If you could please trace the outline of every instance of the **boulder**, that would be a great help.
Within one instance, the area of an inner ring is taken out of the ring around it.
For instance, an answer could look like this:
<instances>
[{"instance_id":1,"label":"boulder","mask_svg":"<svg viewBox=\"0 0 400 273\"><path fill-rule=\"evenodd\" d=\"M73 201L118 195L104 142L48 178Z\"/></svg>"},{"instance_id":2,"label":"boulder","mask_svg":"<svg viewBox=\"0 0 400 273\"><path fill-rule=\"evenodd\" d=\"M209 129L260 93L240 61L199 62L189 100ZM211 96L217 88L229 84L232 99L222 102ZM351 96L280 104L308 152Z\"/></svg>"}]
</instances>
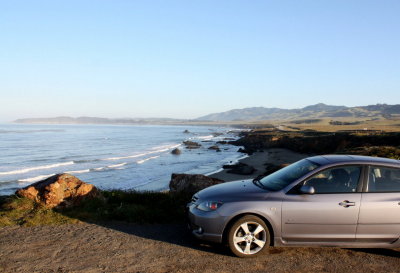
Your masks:
<instances>
[{"instance_id":1,"label":"boulder","mask_svg":"<svg viewBox=\"0 0 400 273\"><path fill-rule=\"evenodd\" d=\"M193 194L203 189L213 185L219 184L225 182L222 180L198 174L171 174L171 180L169 184L169 188L171 192L184 192L189 194Z\"/></svg>"},{"instance_id":2,"label":"boulder","mask_svg":"<svg viewBox=\"0 0 400 273\"><path fill-rule=\"evenodd\" d=\"M230 173L244 175L249 175L253 174L256 170L255 168L244 163L238 163L234 165L225 165L224 164L223 169L230 169L226 172Z\"/></svg>"},{"instance_id":3,"label":"boulder","mask_svg":"<svg viewBox=\"0 0 400 273\"><path fill-rule=\"evenodd\" d=\"M220 149L217 145L212 145L214 146L210 146L208 149L217 151L218 152L222 151Z\"/></svg>"},{"instance_id":4,"label":"boulder","mask_svg":"<svg viewBox=\"0 0 400 273\"><path fill-rule=\"evenodd\" d=\"M201 144L197 143L198 142L189 141L185 141L183 142L187 149L196 149L201 147Z\"/></svg>"},{"instance_id":5,"label":"boulder","mask_svg":"<svg viewBox=\"0 0 400 273\"><path fill-rule=\"evenodd\" d=\"M100 197L100 193L95 186L84 182L72 175L63 173L65 174L57 174L46 179L32 184L16 191L17 195L31 199L43 205L48 208L61 207L70 207L80 204L84 199L91 198Z\"/></svg>"},{"instance_id":6,"label":"boulder","mask_svg":"<svg viewBox=\"0 0 400 273\"><path fill-rule=\"evenodd\" d=\"M183 133L188 134L190 133L190 131L186 129L186 130L183 131Z\"/></svg>"},{"instance_id":7,"label":"boulder","mask_svg":"<svg viewBox=\"0 0 400 273\"><path fill-rule=\"evenodd\" d=\"M176 148L172 150L171 153L172 154L176 155L180 155L181 154L181 150L177 148Z\"/></svg>"}]
</instances>

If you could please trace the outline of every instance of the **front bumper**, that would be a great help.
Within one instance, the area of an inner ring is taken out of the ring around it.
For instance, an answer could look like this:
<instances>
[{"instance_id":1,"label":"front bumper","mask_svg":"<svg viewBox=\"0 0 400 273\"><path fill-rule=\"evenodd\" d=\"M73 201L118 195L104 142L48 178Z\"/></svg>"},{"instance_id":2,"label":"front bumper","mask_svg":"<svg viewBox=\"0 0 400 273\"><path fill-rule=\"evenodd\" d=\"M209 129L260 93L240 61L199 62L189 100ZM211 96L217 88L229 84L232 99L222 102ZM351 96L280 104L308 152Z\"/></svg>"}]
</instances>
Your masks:
<instances>
[{"instance_id":1,"label":"front bumper","mask_svg":"<svg viewBox=\"0 0 400 273\"><path fill-rule=\"evenodd\" d=\"M196 208L196 204L190 203L187 206L187 217L190 229L195 237L201 240L214 242L221 243L223 238L223 231L226 218L220 215L219 215L217 211L210 211L208 212L202 211Z\"/></svg>"}]
</instances>

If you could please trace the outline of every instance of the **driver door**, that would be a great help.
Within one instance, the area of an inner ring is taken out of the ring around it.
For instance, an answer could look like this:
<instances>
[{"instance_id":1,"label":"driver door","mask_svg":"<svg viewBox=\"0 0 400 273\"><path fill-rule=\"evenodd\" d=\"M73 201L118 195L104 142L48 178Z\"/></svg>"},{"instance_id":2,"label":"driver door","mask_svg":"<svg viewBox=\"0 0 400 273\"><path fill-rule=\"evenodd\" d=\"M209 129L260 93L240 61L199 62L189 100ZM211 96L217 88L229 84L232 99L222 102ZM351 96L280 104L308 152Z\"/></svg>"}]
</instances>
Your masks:
<instances>
[{"instance_id":1,"label":"driver door","mask_svg":"<svg viewBox=\"0 0 400 273\"><path fill-rule=\"evenodd\" d=\"M361 193L356 189L360 178L361 170L361 166L342 166L324 170L314 175L301 184L311 186L315 189L315 194L300 194L302 193L287 194L282 206L282 239L289 243L294 242L310 242L314 241L325 242L348 242L355 241L355 238L361 199Z\"/></svg>"}]
</instances>

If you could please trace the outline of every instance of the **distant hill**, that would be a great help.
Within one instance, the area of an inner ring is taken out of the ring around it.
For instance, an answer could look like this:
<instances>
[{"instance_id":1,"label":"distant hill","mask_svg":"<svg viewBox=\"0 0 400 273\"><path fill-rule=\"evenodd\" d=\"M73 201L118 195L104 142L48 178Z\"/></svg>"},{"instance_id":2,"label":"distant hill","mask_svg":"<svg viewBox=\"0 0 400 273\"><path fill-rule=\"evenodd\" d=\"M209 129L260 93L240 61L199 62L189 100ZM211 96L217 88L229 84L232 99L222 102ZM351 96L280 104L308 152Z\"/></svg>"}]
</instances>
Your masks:
<instances>
[{"instance_id":1,"label":"distant hill","mask_svg":"<svg viewBox=\"0 0 400 273\"><path fill-rule=\"evenodd\" d=\"M235 109L219 113L215 113L200 117L196 120L207 121L249 121L272 120L284 120L326 118L350 117L357 118L391 118L389 117L400 115L400 104L393 105L381 104L353 107L328 105L321 103L313 105L307 106L303 108L297 109L267 108L263 107L256 107L240 109Z\"/></svg>"},{"instance_id":2,"label":"distant hill","mask_svg":"<svg viewBox=\"0 0 400 273\"><path fill-rule=\"evenodd\" d=\"M63 116L51 118L27 118L15 120L15 123L57 124L135 124L139 125L152 124L168 125L183 124L206 124L210 122L216 122L220 124L228 122L242 122L268 120L289 120L293 123L306 121L313 122L317 121L322 118L359 118L374 119L400 117L400 104L393 105L381 104L353 107L328 105L320 103L308 106L298 109L291 109L256 107L229 110L225 112L211 114L191 120L187 119L155 118L122 118L116 119L93 117L78 117L76 118Z\"/></svg>"},{"instance_id":3,"label":"distant hill","mask_svg":"<svg viewBox=\"0 0 400 273\"><path fill-rule=\"evenodd\" d=\"M114 119L94 117L77 117L77 118L62 116L63 117L45 118L30 118L18 119L13 122L18 123L25 123L32 124L30 123L41 124L143 124L141 125L148 124L174 124L186 121L182 119L158 118L124 118Z\"/></svg>"}]
</instances>

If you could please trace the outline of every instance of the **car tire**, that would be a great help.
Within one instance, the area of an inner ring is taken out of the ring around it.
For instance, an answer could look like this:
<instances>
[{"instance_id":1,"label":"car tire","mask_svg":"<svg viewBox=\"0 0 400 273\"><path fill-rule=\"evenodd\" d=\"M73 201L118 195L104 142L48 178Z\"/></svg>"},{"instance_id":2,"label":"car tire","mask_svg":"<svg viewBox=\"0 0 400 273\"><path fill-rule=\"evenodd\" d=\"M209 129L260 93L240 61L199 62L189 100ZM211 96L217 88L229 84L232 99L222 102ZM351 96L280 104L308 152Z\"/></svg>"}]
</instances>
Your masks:
<instances>
[{"instance_id":1,"label":"car tire","mask_svg":"<svg viewBox=\"0 0 400 273\"><path fill-rule=\"evenodd\" d=\"M270 233L268 228L264 221L258 217L253 215L248 215L238 219L233 223L228 232L228 241L229 247L233 254L239 257L248 258L257 256L265 251L269 247L270 243Z\"/></svg>"}]
</instances>

